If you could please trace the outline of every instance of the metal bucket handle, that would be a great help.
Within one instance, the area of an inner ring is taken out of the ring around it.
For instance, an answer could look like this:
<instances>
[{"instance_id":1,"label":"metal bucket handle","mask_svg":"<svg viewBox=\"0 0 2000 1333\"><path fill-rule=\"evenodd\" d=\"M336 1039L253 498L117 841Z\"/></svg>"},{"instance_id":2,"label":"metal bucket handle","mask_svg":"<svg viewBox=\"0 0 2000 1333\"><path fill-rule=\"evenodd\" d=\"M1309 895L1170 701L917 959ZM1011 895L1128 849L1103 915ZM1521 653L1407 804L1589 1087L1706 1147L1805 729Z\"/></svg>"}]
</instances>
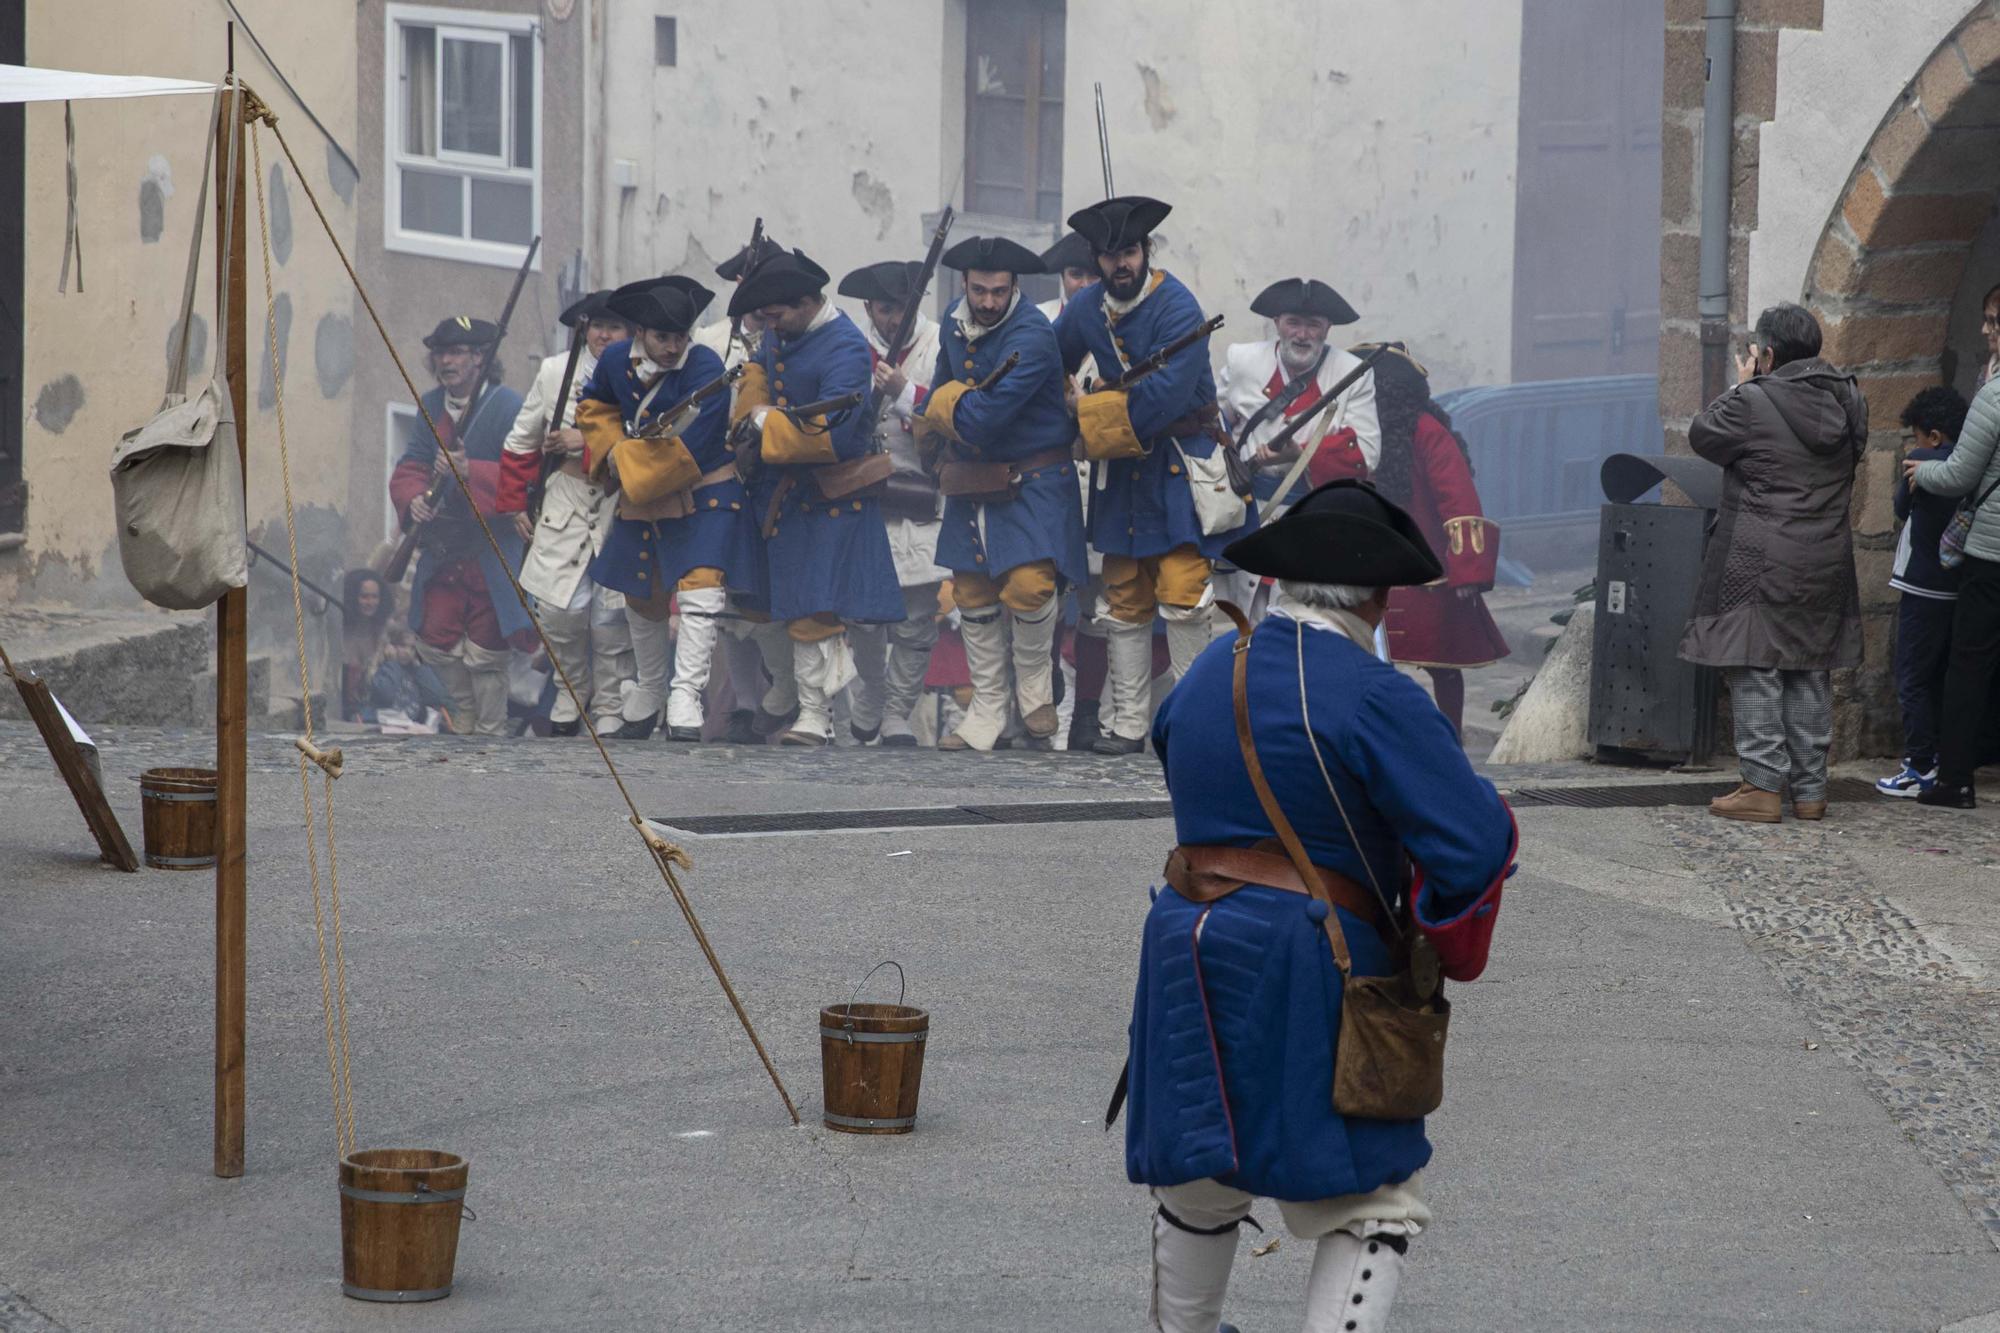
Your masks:
<instances>
[{"instance_id":1,"label":"metal bucket handle","mask_svg":"<svg viewBox=\"0 0 2000 1333\"><path fill-rule=\"evenodd\" d=\"M462 1218L468 1221L478 1221L477 1216L471 1206L465 1202L460 1190L458 1199ZM418 1195L434 1193L427 1181L420 1179L414 1182L413 1193Z\"/></svg>"},{"instance_id":2,"label":"metal bucket handle","mask_svg":"<svg viewBox=\"0 0 2000 1333\"><path fill-rule=\"evenodd\" d=\"M884 960L870 970L856 987L843 1011L842 1027L848 1045L854 1045L853 1034L856 1030L853 1021L852 1009L859 995L873 976L886 967L894 967L898 974L899 988L897 1007L902 1007L907 993L907 982L904 970L899 963L893 960Z\"/></svg>"}]
</instances>

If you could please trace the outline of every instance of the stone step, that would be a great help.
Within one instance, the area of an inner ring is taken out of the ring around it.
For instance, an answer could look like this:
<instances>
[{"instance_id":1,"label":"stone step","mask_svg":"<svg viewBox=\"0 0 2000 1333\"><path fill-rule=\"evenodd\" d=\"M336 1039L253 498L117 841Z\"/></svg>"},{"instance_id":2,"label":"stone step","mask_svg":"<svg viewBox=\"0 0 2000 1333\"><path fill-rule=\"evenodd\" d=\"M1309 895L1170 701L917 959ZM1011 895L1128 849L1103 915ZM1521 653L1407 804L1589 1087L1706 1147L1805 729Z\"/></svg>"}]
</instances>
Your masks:
<instances>
[{"instance_id":1,"label":"stone step","mask_svg":"<svg viewBox=\"0 0 2000 1333\"><path fill-rule=\"evenodd\" d=\"M210 664L211 634L205 612L167 612L149 609L93 610L22 605L0 609L0 639L17 667L31 668L44 678L69 711L86 728L96 724L183 726L199 724L192 679ZM26 715L16 690L0 688L0 717L23 720Z\"/></svg>"}]
</instances>

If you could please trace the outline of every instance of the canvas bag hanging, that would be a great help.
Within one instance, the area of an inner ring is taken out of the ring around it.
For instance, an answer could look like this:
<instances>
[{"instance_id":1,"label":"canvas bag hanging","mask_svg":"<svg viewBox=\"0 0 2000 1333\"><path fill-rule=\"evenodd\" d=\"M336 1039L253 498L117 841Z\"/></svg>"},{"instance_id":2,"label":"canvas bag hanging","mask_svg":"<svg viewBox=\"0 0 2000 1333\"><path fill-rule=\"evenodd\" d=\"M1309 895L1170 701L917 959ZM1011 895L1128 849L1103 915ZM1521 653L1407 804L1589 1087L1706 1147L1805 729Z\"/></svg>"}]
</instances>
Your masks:
<instances>
[{"instance_id":1,"label":"canvas bag hanging","mask_svg":"<svg viewBox=\"0 0 2000 1333\"><path fill-rule=\"evenodd\" d=\"M181 611L206 607L249 580L242 469L232 402L220 369L229 336L227 301L217 302L216 372L193 398L187 395L189 337L213 151L224 95L218 94L212 114L185 280L179 330L161 408L151 420L124 435L114 450L111 473L121 561L129 582L147 602ZM235 199L238 117L231 115L227 199ZM225 206L224 255L233 241L234 207Z\"/></svg>"}]
</instances>

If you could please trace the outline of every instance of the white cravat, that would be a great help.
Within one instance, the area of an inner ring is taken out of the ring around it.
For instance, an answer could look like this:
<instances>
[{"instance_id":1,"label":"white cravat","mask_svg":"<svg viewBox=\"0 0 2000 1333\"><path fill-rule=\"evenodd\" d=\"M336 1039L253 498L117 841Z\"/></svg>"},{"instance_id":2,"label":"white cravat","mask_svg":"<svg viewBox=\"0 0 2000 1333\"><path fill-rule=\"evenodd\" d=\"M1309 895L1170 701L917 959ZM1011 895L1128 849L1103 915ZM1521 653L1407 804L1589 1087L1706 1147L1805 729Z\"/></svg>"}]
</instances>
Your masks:
<instances>
[{"instance_id":1,"label":"white cravat","mask_svg":"<svg viewBox=\"0 0 2000 1333\"><path fill-rule=\"evenodd\" d=\"M1309 605L1290 595L1279 585L1273 589L1270 611L1274 614L1281 614L1310 629L1339 633L1371 656L1376 656L1378 647L1376 632L1361 616L1349 610L1328 609Z\"/></svg>"},{"instance_id":2,"label":"white cravat","mask_svg":"<svg viewBox=\"0 0 2000 1333\"><path fill-rule=\"evenodd\" d=\"M969 300L962 298L953 313L954 319L968 346L1002 326L1013 316L1021 301L1021 293L1017 284L1006 310L1001 319L989 326L979 324L973 315Z\"/></svg>"}]
</instances>

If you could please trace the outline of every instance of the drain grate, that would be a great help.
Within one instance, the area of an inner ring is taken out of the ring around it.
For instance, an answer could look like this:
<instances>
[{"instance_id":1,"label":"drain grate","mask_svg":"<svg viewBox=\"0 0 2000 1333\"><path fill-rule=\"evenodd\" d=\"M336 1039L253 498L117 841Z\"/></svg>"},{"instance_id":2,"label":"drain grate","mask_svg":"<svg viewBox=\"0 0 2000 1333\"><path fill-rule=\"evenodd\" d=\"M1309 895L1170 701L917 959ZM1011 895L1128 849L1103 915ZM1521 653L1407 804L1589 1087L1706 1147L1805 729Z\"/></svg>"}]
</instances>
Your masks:
<instances>
[{"instance_id":1,"label":"drain grate","mask_svg":"<svg viewBox=\"0 0 2000 1333\"><path fill-rule=\"evenodd\" d=\"M1733 785L1685 782L1584 787L1520 788L1506 794L1510 803L1516 807L1555 807L1600 809L1623 808L1651 808L1675 806L1706 806L1710 800L1733 789ZM1835 800L1865 800L1877 797L1871 783L1855 779L1839 779L1829 782L1829 798Z\"/></svg>"},{"instance_id":2,"label":"drain grate","mask_svg":"<svg viewBox=\"0 0 2000 1333\"><path fill-rule=\"evenodd\" d=\"M1042 802L960 806L693 816L657 820L662 826L693 835L720 836L898 828L952 827L1075 822L1107 822L1171 817L1171 803L1165 800L1116 800L1108 801Z\"/></svg>"}]
</instances>

